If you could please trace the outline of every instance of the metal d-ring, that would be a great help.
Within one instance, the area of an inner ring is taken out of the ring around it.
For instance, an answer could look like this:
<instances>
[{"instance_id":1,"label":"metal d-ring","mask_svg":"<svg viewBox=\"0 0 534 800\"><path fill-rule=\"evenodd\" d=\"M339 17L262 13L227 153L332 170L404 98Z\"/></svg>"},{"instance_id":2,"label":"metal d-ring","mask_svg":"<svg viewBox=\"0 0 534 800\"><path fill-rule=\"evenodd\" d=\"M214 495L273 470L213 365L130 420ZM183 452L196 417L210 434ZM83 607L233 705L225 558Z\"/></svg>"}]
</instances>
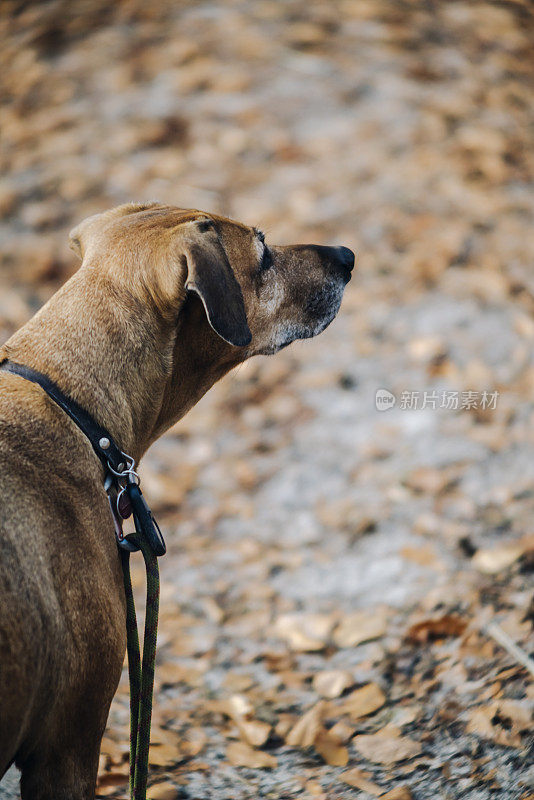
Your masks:
<instances>
[{"instance_id":1,"label":"metal d-ring","mask_svg":"<svg viewBox=\"0 0 534 800\"><path fill-rule=\"evenodd\" d=\"M127 480L127 482L133 482L140 483L140 479L138 473L135 471L136 463L132 457L122 451L121 453L127 465L127 467L121 471L117 471L108 461L108 469L118 478L122 478ZM118 466L123 466L122 464Z\"/></svg>"}]
</instances>

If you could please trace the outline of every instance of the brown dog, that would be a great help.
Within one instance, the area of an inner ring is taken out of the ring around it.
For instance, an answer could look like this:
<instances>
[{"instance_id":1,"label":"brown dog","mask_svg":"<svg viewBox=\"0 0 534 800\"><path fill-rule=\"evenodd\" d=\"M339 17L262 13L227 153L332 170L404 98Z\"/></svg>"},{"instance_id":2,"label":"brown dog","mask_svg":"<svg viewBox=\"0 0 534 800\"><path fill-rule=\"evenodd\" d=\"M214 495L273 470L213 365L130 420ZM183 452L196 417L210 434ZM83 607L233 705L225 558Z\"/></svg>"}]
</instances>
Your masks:
<instances>
[{"instance_id":1,"label":"brown dog","mask_svg":"<svg viewBox=\"0 0 534 800\"><path fill-rule=\"evenodd\" d=\"M44 373L87 410L137 462L155 439L182 417L223 374L255 353L272 354L296 339L315 336L335 317L355 259L350 249L313 246L266 247L261 232L221 217L154 204L128 204L85 220L71 234L71 245L84 260L80 269L35 316L0 349L0 363L9 359ZM125 605L121 570L108 502L103 486L104 471L87 438L39 386L0 369L0 777L13 761L22 769L21 797L34 800L87 800L94 796L100 742L125 655Z\"/></svg>"}]
</instances>

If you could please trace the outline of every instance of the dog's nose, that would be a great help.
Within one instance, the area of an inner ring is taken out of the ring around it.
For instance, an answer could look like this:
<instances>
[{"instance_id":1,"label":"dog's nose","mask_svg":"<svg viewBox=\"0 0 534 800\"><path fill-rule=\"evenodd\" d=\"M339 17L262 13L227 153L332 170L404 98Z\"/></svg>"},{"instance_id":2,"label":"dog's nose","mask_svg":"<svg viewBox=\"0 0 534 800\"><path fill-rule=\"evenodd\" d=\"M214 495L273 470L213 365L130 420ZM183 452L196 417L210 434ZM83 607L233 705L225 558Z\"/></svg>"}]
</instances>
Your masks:
<instances>
[{"instance_id":1,"label":"dog's nose","mask_svg":"<svg viewBox=\"0 0 534 800\"><path fill-rule=\"evenodd\" d=\"M350 271L353 269L355 261L355 256L353 252L348 247L340 246L335 248L338 260L342 265L344 267Z\"/></svg>"}]
</instances>

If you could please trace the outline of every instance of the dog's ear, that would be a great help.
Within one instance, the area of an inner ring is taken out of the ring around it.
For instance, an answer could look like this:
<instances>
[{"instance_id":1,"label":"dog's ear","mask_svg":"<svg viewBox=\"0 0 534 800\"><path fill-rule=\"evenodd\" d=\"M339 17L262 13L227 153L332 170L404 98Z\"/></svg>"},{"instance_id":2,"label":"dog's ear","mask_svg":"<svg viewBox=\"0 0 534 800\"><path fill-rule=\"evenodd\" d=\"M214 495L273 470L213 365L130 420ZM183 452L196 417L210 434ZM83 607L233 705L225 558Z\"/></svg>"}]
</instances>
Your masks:
<instances>
[{"instance_id":1,"label":"dog's ear","mask_svg":"<svg viewBox=\"0 0 534 800\"><path fill-rule=\"evenodd\" d=\"M82 261L83 259L85 250L83 232L83 223L81 223L70 231L68 241L69 247Z\"/></svg>"},{"instance_id":2,"label":"dog's ear","mask_svg":"<svg viewBox=\"0 0 534 800\"><path fill-rule=\"evenodd\" d=\"M185 286L186 290L196 293L203 303L209 323L215 332L228 343L235 346L247 346L251 341L252 337L247 321L242 292L215 229L211 228L199 232L186 243L185 251L188 272Z\"/></svg>"}]
</instances>

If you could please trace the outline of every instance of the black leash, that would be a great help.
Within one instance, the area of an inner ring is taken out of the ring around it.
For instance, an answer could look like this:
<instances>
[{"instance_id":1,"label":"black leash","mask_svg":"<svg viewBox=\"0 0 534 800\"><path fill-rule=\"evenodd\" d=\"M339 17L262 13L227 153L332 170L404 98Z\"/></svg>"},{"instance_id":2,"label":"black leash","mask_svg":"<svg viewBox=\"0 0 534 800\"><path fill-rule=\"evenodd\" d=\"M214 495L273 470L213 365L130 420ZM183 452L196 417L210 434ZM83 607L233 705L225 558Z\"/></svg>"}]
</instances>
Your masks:
<instances>
[{"instance_id":1,"label":"black leash","mask_svg":"<svg viewBox=\"0 0 534 800\"><path fill-rule=\"evenodd\" d=\"M0 364L0 369L39 385L47 394L75 423L88 439L104 467L106 477L104 485L110 505L117 542L120 548L127 609L127 634L130 687L130 795L135 800L146 800L151 716L159 602L159 575L157 558L167 551L159 527L141 492L135 461L118 447L109 432L95 421L90 414L73 399L69 397L47 376L24 365L6 360ZM141 661L136 617L129 568L129 554L138 550L142 550L147 572L147 597L142 666ZM122 521L133 514L136 534L124 535L122 528Z\"/></svg>"}]
</instances>

